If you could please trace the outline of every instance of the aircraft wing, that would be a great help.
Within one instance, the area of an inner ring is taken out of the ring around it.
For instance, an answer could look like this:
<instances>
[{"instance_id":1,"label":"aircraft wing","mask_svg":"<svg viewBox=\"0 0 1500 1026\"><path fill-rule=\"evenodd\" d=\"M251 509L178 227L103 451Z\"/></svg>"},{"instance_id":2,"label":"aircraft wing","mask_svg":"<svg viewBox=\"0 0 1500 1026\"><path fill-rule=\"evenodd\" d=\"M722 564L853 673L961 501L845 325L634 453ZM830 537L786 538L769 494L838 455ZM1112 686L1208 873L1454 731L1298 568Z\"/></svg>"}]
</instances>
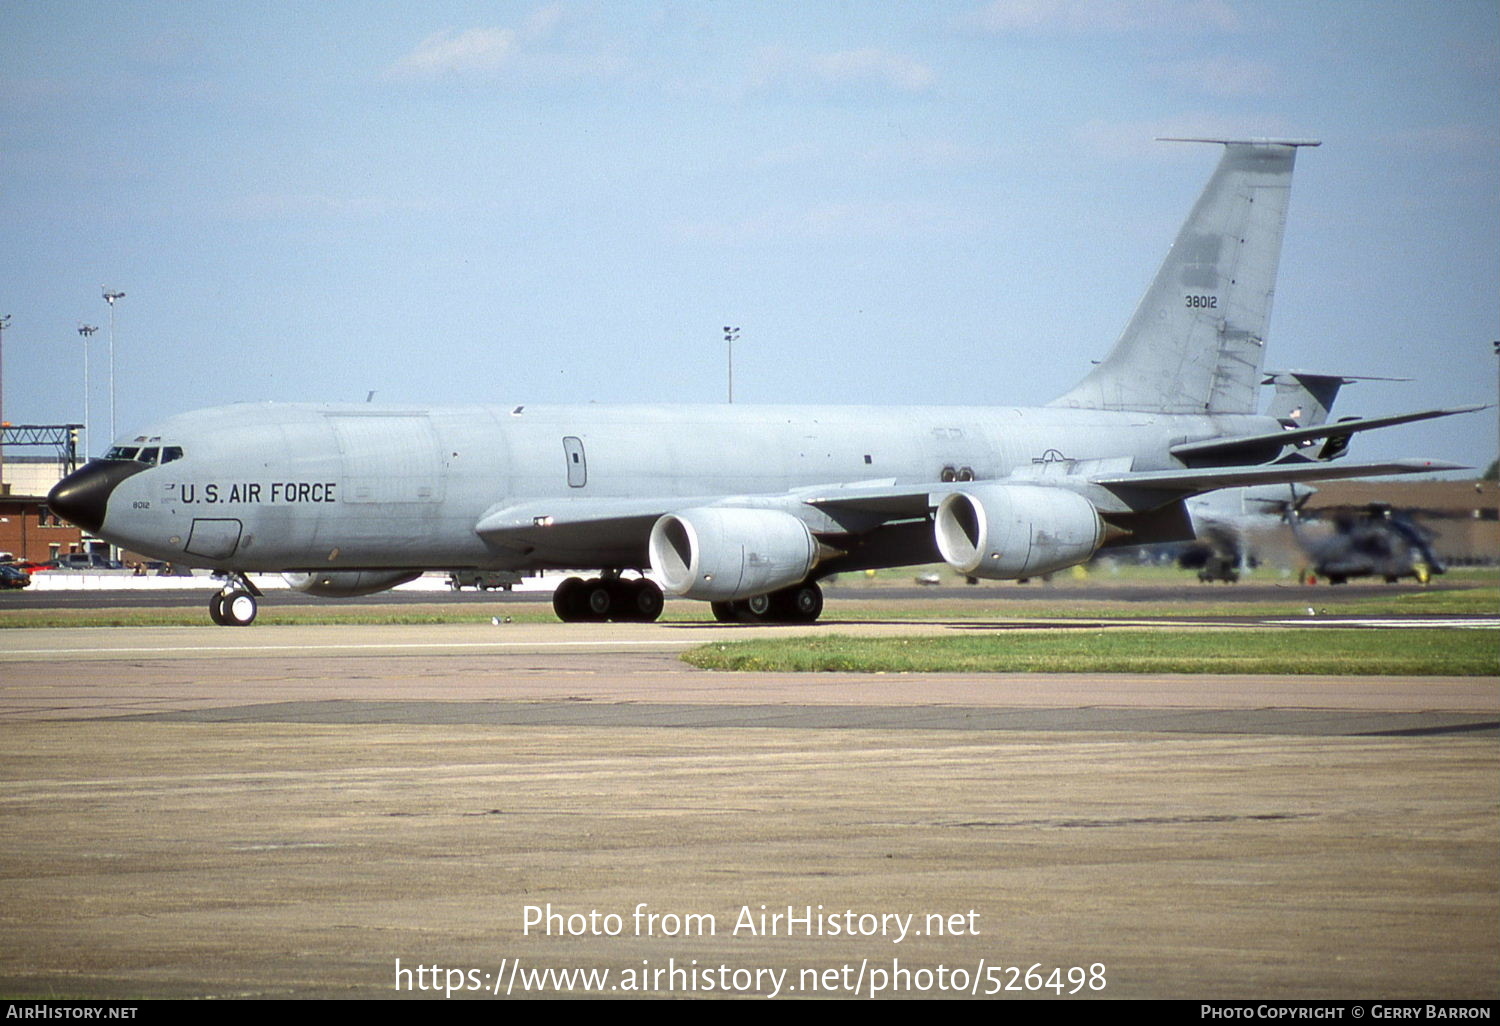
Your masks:
<instances>
[{"instance_id":1,"label":"aircraft wing","mask_svg":"<svg viewBox=\"0 0 1500 1026\"><path fill-rule=\"evenodd\" d=\"M1190 494L1226 488L1362 477L1422 473L1469 469L1461 465L1435 460L1408 459L1385 462L1331 464L1326 462L1302 461L1263 466L1170 470L1103 475L1090 478L1091 483L1113 490L1130 489Z\"/></svg>"},{"instance_id":2,"label":"aircraft wing","mask_svg":"<svg viewBox=\"0 0 1500 1026\"><path fill-rule=\"evenodd\" d=\"M549 499L491 508L473 528L490 545L528 554L541 548L573 547L574 538L579 549L603 545L644 547L644 540L659 517L682 509L707 507L770 508L792 511L805 506L826 516L828 523L814 523L814 529L865 529L890 520L925 517L954 486L950 485L896 485L890 480L833 484L772 495L629 498Z\"/></svg>"},{"instance_id":3,"label":"aircraft wing","mask_svg":"<svg viewBox=\"0 0 1500 1026\"><path fill-rule=\"evenodd\" d=\"M776 511L797 517L816 538L855 537L871 539L908 524L929 540L932 528L922 523L935 515L953 493L991 493L991 489L1060 489L1088 499L1104 516L1127 517L1172 507L1185 497L1217 489L1396 474L1427 473L1465 468L1441 461L1411 459L1376 463L1334 463L1300 460L1270 465L1132 472L1111 461L1092 467L1074 467L1074 472L962 482L926 482L864 481L800 488L783 493L744 495L571 498L559 497L498 506L486 512L473 529L497 554L507 554L518 564L563 568L608 565L639 567L649 565L651 531L661 518L694 510ZM923 541L922 556L931 555L930 541Z\"/></svg>"},{"instance_id":4,"label":"aircraft wing","mask_svg":"<svg viewBox=\"0 0 1500 1026\"><path fill-rule=\"evenodd\" d=\"M659 517L688 508L709 507L766 508L803 513L815 532L858 532L894 521L925 518L955 491L1000 485L1059 487L1080 492L1093 484L1116 492L1131 489L1182 496L1225 488L1467 469L1461 465L1433 460L1409 459L1385 462L1335 463L1302 460L1270 465L1135 472L1120 469L1049 477L1015 477L969 482L933 482L898 484L890 480L832 484L772 495L627 498L548 499L501 506L486 512L473 529L491 545L527 555L540 549L591 550L601 547L644 552L644 540Z\"/></svg>"},{"instance_id":5,"label":"aircraft wing","mask_svg":"<svg viewBox=\"0 0 1500 1026\"><path fill-rule=\"evenodd\" d=\"M629 554L628 565L644 565L648 533L658 518L685 502L700 504L705 500L607 498L595 499L570 499L563 498L514 504L488 510L473 529L491 547L512 551L521 557L544 551L553 560L567 566L570 553L593 560L599 552Z\"/></svg>"},{"instance_id":6,"label":"aircraft wing","mask_svg":"<svg viewBox=\"0 0 1500 1026\"><path fill-rule=\"evenodd\" d=\"M899 485L892 483L869 482L834 486L802 491L797 496L802 503L834 516L845 513L871 516L884 520L925 517L955 487L951 484Z\"/></svg>"},{"instance_id":7,"label":"aircraft wing","mask_svg":"<svg viewBox=\"0 0 1500 1026\"><path fill-rule=\"evenodd\" d=\"M647 542L654 524L663 516L689 509L722 508L781 510L799 516L815 534L859 534L891 521L924 518L953 486L895 485L888 480L802 488L778 494L649 497L645 498L555 498L498 506L486 512L473 529L492 548L559 566L590 566L612 561L629 566L646 565Z\"/></svg>"}]
</instances>

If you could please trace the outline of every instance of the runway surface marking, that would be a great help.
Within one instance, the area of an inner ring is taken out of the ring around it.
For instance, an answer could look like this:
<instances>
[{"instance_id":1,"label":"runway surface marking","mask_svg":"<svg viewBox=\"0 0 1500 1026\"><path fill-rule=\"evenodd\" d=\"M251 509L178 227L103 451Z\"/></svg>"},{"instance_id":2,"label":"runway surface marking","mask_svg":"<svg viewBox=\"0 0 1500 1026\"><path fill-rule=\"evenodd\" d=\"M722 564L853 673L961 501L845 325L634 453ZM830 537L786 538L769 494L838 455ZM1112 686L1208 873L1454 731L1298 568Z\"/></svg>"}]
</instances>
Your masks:
<instances>
[{"instance_id":1,"label":"runway surface marking","mask_svg":"<svg viewBox=\"0 0 1500 1026\"><path fill-rule=\"evenodd\" d=\"M0 662L63 657L103 659L136 656L183 657L221 655L263 656L288 653L341 652L384 653L458 651L471 653L651 651L679 652L702 644L837 634L870 637L963 634L986 631L1165 629L1169 630L1357 627L1361 628L1500 629L1500 618L1488 617L1308 619L1224 621L1220 619L1071 620L1059 621L828 621L811 625L730 625L710 623L622 624L456 624L339 626L331 625L278 625L237 632L215 627L32 628L0 631ZM380 632L380 636L358 644L347 641L351 629ZM475 641L478 636L500 630L507 637ZM215 642L199 641L206 631L215 632ZM555 634L565 631L573 636L557 641Z\"/></svg>"},{"instance_id":2,"label":"runway surface marking","mask_svg":"<svg viewBox=\"0 0 1500 1026\"><path fill-rule=\"evenodd\" d=\"M112 719L180 723L251 723L465 725L624 728L777 728L806 730L975 731L1073 732L1142 735L1412 736L1471 735L1500 738L1500 719L1490 715L1443 712L1401 713L1308 709L1270 709L1036 708L1016 709L952 706L721 705L676 703L635 703L404 701L329 700L267 703L117 715Z\"/></svg>"},{"instance_id":3,"label":"runway surface marking","mask_svg":"<svg viewBox=\"0 0 1500 1026\"><path fill-rule=\"evenodd\" d=\"M1482 629L1493 630L1500 629L1500 618L1487 618L1477 617L1430 619L1361 618L1353 619L1326 619L1310 618L1293 620L1285 619L1263 621L1266 625L1281 626L1319 627L1400 628L1455 629Z\"/></svg>"},{"instance_id":4,"label":"runway surface marking","mask_svg":"<svg viewBox=\"0 0 1500 1026\"><path fill-rule=\"evenodd\" d=\"M522 649L598 649L621 647L692 648L704 643L697 639L685 641L637 639L591 641L457 642L404 643L377 642L366 644L326 643L307 643L282 645L162 646L153 645L110 647L19 649L7 649L3 654L8 657L77 656L85 652L95 654L141 654L158 655L172 653L212 654L217 653L320 651L361 651L451 650L455 649L500 651Z\"/></svg>"}]
</instances>

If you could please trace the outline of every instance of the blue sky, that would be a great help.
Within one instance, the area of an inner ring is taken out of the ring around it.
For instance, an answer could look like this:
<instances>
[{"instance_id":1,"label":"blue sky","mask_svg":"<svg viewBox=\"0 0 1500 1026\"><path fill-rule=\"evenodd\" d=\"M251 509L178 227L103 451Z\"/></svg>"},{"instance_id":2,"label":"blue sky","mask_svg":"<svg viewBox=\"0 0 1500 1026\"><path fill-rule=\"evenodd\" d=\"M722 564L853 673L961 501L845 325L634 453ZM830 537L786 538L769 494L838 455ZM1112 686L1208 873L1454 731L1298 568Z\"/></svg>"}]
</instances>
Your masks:
<instances>
[{"instance_id":1,"label":"blue sky","mask_svg":"<svg viewBox=\"0 0 1500 1026\"><path fill-rule=\"evenodd\" d=\"M115 313L119 432L183 410L245 399L436 402L717 402L725 396L724 324L739 326L734 389L740 402L1034 404L1067 390L1116 338L1218 156L1217 148L1153 143L1156 135L1290 135L1324 140L1299 156L1267 365L1414 379L1410 384L1361 383L1344 392L1341 415L1496 401L1500 295L1500 2L1053 0L463 3L0 2L0 313L13 317L4 339L4 418L15 424L83 419L81 322L103 326L91 344L93 449L106 443L108 315L100 285L126 292ZM1485 466L1496 454L1496 415L1488 412L1363 436L1355 457L1430 456Z\"/></svg>"}]
</instances>

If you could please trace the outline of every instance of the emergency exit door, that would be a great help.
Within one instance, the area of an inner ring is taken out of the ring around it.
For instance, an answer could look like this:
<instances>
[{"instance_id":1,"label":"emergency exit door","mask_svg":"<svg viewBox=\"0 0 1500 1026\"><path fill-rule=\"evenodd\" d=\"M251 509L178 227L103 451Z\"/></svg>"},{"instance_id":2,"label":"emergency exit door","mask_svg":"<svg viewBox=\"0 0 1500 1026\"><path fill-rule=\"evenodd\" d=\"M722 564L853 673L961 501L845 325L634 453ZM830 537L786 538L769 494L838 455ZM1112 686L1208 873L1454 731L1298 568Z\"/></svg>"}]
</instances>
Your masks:
<instances>
[{"instance_id":1,"label":"emergency exit door","mask_svg":"<svg viewBox=\"0 0 1500 1026\"><path fill-rule=\"evenodd\" d=\"M583 444L579 437L569 436L563 439L567 469L567 479L570 487L581 488L587 484L587 467Z\"/></svg>"}]
</instances>

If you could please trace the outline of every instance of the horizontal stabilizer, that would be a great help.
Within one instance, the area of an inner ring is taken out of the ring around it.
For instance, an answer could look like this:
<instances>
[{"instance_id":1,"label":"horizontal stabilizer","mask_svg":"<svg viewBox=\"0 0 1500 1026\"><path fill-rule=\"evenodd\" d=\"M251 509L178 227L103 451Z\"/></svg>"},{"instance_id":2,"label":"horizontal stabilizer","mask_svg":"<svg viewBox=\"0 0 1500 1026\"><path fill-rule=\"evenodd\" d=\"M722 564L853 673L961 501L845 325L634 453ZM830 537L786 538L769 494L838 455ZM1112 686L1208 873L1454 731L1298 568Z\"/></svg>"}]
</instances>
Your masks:
<instances>
[{"instance_id":1,"label":"horizontal stabilizer","mask_svg":"<svg viewBox=\"0 0 1500 1026\"><path fill-rule=\"evenodd\" d=\"M1168 142L1208 143L1228 145L1253 146L1319 147L1322 141L1309 139L1253 138L1240 139L1197 137L1158 137L1157 141Z\"/></svg>"},{"instance_id":2,"label":"horizontal stabilizer","mask_svg":"<svg viewBox=\"0 0 1500 1026\"><path fill-rule=\"evenodd\" d=\"M1362 381L1397 381L1409 379L1335 375L1308 371L1293 370L1270 372L1262 384L1276 389L1272 400L1264 414L1285 423L1292 422L1300 426L1315 426L1325 422L1343 386Z\"/></svg>"},{"instance_id":3,"label":"horizontal stabilizer","mask_svg":"<svg viewBox=\"0 0 1500 1026\"><path fill-rule=\"evenodd\" d=\"M1273 384L1279 379L1288 379L1295 378L1324 381L1338 381L1341 385L1367 381L1396 382L1411 382L1413 378L1405 377L1335 374L1301 370L1290 370L1280 371L1266 371L1266 379L1261 383L1267 385Z\"/></svg>"}]
</instances>

